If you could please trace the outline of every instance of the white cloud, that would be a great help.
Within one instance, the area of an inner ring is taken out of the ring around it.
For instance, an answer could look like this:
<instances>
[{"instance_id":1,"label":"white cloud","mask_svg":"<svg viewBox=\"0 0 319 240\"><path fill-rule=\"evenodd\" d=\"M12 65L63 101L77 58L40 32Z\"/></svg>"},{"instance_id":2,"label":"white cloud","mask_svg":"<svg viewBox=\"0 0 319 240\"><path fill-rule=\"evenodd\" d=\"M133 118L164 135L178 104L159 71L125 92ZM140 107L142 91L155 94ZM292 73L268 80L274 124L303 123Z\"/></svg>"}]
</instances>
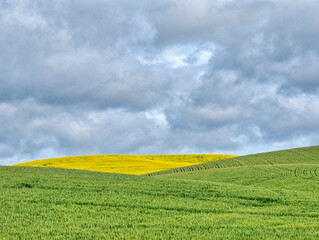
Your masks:
<instances>
[{"instance_id":1,"label":"white cloud","mask_svg":"<svg viewBox=\"0 0 319 240\"><path fill-rule=\"evenodd\" d=\"M259 1L247 0L193 1L189 0L141 1L78 1L60 0L47 2L26 0L13 1L5 0L0 2L0 125L0 164L7 164L21 161L58 156L100 153L190 153L203 152L238 153L243 154L319 143L319 114L318 110L319 76L319 48L318 41L319 6L316 0L303 1L271 0Z\"/></svg>"}]
</instances>

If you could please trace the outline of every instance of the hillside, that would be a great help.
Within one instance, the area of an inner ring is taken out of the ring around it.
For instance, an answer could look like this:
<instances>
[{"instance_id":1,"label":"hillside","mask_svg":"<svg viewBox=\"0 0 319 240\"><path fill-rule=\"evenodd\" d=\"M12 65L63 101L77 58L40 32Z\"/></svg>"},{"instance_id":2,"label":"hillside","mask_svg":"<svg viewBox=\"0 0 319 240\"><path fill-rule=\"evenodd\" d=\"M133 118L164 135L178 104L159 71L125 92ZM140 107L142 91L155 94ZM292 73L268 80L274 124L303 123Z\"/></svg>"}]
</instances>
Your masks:
<instances>
[{"instance_id":1,"label":"hillside","mask_svg":"<svg viewBox=\"0 0 319 240\"><path fill-rule=\"evenodd\" d=\"M231 159L222 160L189 166L152 173L147 175L156 175L176 173L193 171L210 169L215 168L228 168L248 166L274 165L300 164L319 164L319 146L311 146L313 147L308 147L291 149L278 151L255 154L245 156L235 157Z\"/></svg>"},{"instance_id":2,"label":"hillside","mask_svg":"<svg viewBox=\"0 0 319 240\"><path fill-rule=\"evenodd\" d=\"M208 154L168 155L114 155L101 155L79 156L47 159L28 162L12 165L15 166L50 167L59 168L72 169L96 171L103 172L118 173L139 175L175 168L213 161L235 157L237 155Z\"/></svg>"},{"instance_id":3,"label":"hillside","mask_svg":"<svg viewBox=\"0 0 319 240\"><path fill-rule=\"evenodd\" d=\"M317 210L319 201L319 159L318 146L253 155L208 163L209 169L198 171L187 171L150 176L140 176L51 168L9 167L0 167L0 239L319 239L319 214Z\"/></svg>"}]
</instances>

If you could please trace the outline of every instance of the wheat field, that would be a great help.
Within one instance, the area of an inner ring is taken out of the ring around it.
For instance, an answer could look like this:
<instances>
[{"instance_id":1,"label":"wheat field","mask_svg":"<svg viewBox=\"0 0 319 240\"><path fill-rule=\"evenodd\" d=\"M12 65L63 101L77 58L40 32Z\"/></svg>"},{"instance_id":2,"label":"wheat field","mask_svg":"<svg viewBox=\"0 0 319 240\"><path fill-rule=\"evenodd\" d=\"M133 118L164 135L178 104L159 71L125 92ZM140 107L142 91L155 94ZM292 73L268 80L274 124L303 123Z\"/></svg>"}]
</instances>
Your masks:
<instances>
[{"instance_id":1,"label":"wheat field","mask_svg":"<svg viewBox=\"0 0 319 240\"><path fill-rule=\"evenodd\" d=\"M140 176L132 175L42 167L0 167L0 239L62 239L210 239L292 239L296 240L311 239L319 239L319 216L318 212L319 194L319 146L310 147L258 154L217 161ZM172 162L172 157L166 156L162 160ZM189 156L184 158L184 163L193 161Z\"/></svg>"}]
</instances>

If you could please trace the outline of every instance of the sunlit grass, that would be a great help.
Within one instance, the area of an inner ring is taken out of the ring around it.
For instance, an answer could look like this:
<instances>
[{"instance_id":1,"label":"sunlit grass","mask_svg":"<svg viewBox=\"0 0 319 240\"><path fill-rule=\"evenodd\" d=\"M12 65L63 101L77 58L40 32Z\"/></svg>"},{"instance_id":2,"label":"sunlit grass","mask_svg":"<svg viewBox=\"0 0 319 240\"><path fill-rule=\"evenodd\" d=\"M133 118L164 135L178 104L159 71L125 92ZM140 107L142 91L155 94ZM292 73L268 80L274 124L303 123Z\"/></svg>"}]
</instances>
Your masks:
<instances>
[{"instance_id":1,"label":"sunlit grass","mask_svg":"<svg viewBox=\"0 0 319 240\"><path fill-rule=\"evenodd\" d=\"M319 195L319 146L296 149L247 156L205 163L203 167L196 166L174 169L149 176L142 176L51 168L15 167L0 167L0 239L162 239L295 239L319 239L319 215L318 211ZM168 156L161 161L173 161ZM183 162L191 161L188 155Z\"/></svg>"}]
</instances>

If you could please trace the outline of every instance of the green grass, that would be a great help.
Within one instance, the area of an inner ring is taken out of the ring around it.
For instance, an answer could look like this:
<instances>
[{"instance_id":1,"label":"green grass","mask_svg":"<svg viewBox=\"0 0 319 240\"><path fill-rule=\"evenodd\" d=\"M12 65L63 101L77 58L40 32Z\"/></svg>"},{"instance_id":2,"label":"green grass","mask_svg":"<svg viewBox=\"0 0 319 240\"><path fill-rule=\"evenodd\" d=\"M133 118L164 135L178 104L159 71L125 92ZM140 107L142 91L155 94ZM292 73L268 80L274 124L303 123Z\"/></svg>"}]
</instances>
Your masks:
<instances>
[{"instance_id":1,"label":"green grass","mask_svg":"<svg viewBox=\"0 0 319 240\"><path fill-rule=\"evenodd\" d=\"M75 170L23 167L0 167L0 239L319 239L319 146L236 158L204 164L207 169L199 171L187 171L198 167L184 168L155 175L151 176L139 176L103 173Z\"/></svg>"},{"instance_id":2,"label":"green grass","mask_svg":"<svg viewBox=\"0 0 319 240\"><path fill-rule=\"evenodd\" d=\"M166 174L185 172L201 170L216 168L227 168L247 166L273 165L292 164L319 164L319 146L311 146L313 147L308 147L291 149L272 152L263 153L259 154L255 154L227 159L211 162L178 168L147 174L150 176Z\"/></svg>"}]
</instances>

